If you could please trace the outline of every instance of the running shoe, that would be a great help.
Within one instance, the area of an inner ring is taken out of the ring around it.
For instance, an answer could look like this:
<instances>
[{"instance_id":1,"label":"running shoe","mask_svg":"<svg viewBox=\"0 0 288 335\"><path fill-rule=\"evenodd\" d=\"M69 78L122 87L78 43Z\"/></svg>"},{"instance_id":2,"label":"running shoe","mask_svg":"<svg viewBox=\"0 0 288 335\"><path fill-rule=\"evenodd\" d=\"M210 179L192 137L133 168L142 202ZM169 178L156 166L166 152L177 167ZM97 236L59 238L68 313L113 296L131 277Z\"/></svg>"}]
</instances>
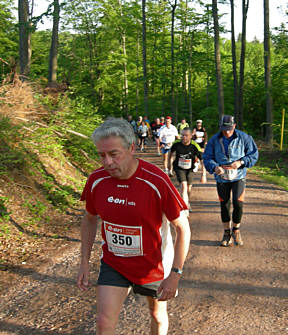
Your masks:
<instances>
[{"instance_id":1,"label":"running shoe","mask_svg":"<svg viewBox=\"0 0 288 335\"><path fill-rule=\"evenodd\" d=\"M173 175L173 171L171 169L168 174L171 178Z\"/></svg>"},{"instance_id":2,"label":"running shoe","mask_svg":"<svg viewBox=\"0 0 288 335\"><path fill-rule=\"evenodd\" d=\"M234 243L237 245L242 246L244 244L242 239L241 236L240 230L239 228L237 229L233 228L232 232L232 236L234 240Z\"/></svg>"},{"instance_id":3,"label":"running shoe","mask_svg":"<svg viewBox=\"0 0 288 335\"><path fill-rule=\"evenodd\" d=\"M168 173L168 168L166 168L163 170L167 175Z\"/></svg>"},{"instance_id":4,"label":"running shoe","mask_svg":"<svg viewBox=\"0 0 288 335\"><path fill-rule=\"evenodd\" d=\"M221 242L221 246L226 247L232 246L233 242L233 240L230 230L225 230L224 233L223 238Z\"/></svg>"}]
</instances>

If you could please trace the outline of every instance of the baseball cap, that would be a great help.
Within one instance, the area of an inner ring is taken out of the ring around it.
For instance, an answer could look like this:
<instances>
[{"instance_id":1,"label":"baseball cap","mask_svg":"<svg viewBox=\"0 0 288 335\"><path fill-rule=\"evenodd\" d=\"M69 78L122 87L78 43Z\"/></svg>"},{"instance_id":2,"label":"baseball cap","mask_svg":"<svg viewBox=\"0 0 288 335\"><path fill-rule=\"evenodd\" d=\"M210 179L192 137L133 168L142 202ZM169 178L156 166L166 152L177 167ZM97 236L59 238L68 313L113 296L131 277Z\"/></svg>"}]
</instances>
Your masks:
<instances>
[{"instance_id":1,"label":"baseball cap","mask_svg":"<svg viewBox=\"0 0 288 335\"><path fill-rule=\"evenodd\" d=\"M203 121L199 119L195 122L198 123L203 123Z\"/></svg>"},{"instance_id":2,"label":"baseball cap","mask_svg":"<svg viewBox=\"0 0 288 335\"><path fill-rule=\"evenodd\" d=\"M224 131L228 130L232 130L235 123L234 121L234 117L230 115L224 115L221 120L220 125L220 130L224 130Z\"/></svg>"},{"instance_id":3,"label":"baseball cap","mask_svg":"<svg viewBox=\"0 0 288 335\"><path fill-rule=\"evenodd\" d=\"M165 120L166 119L168 119L172 120L171 116L166 116Z\"/></svg>"}]
</instances>

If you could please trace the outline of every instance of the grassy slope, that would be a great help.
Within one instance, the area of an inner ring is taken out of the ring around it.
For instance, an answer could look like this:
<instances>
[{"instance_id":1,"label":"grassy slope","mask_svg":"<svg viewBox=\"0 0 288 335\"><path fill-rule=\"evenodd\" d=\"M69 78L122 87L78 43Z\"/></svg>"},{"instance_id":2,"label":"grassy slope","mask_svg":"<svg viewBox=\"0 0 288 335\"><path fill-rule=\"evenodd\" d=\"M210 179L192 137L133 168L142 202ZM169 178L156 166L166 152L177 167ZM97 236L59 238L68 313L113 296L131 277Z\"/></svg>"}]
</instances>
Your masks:
<instances>
[{"instance_id":1,"label":"grassy slope","mask_svg":"<svg viewBox=\"0 0 288 335\"><path fill-rule=\"evenodd\" d=\"M0 228L0 270L12 275L20 268L34 266L48 260L64 248L73 245L79 238L79 225L84 208L79 199L88 173L97 166L97 162L88 156L84 150L86 141L90 146L90 141L65 132L65 121L59 117L55 119L55 113L61 114L60 110L51 112L36 96L35 91L27 84L15 83L13 85L0 88ZM60 96L49 97L45 94L45 103L50 99L60 99ZM78 149L74 142L79 143ZM55 100L51 105L55 104Z\"/></svg>"}]
</instances>

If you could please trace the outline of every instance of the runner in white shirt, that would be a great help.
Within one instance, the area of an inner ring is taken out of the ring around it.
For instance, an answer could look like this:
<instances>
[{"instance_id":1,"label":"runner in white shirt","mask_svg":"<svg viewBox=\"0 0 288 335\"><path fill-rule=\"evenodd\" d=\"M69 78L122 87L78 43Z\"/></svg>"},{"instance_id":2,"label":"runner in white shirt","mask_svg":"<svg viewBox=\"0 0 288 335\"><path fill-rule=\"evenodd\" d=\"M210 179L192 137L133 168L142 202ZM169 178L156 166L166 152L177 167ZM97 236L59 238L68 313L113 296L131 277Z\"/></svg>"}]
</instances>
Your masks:
<instances>
[{"instance_id":1,"label":"runner in white shirt","mask_svg":"<svg viewBox=\"0 0 288 335\"><path fill-rule=\"evenodd\" d=\"M162 126L159 131L159 136L161 151L163 155L164 172L168 174L168 154L170 150L175 139L179 139L180 137L178 133L177 128L173 125L172 124L172 118L168 115L165 119L165 125Z\"/></svg>"}]
</instances>

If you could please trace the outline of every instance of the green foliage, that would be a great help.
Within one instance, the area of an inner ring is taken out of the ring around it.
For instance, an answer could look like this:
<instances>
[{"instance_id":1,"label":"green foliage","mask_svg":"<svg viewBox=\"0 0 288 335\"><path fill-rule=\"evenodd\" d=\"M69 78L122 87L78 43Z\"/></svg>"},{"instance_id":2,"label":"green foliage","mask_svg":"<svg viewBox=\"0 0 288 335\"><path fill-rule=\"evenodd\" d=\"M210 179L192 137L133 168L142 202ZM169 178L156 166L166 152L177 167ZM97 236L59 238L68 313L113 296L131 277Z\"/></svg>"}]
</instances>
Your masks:
<instances>
[{"instance_id":1,"label":"green foliage","mask_svg":"<svg viewBox=\"0 0 288 335\"><path fill-rule=\"evenodd\" d=\"M288 157L287 152L288 148L286 147L282 152L275 149L273 151L269 150L270 151L264 150L260 150L259 159L256 166L253 167L253 171L262 178L266 180L275 184L279 185L288 191Z\"/></svg>"},{"instance_id":2,"label":"green foliage","mask_svg":"<svg viewBox=\"0 0 288 335\"><path fill-rule=\"evenodd\" d=\"M18 143L18 141L21 136L18 131L18 127L11 124L9 118L0 116L0 144L1 142L0 151L0 175L12 170L16 168L22 168L25 162L23 153L21 149L21 144Z\"/></svg>"},{"instance_id":3,"label":"green foliage","mask_svg":"<svg viewBox=\"0 0 288 335\"><path fill-rule=\"evenodd\" d=\"M46 193L46 197L47 199L50 203L61 211L65 211L68 207L75 205L76 201L76 200L73 196L75 192L74 191L71 187L63 185L54 185L53 183L45 182L42 185Z\"/></svg>"},{"instance_id":4,"label":"green foliage","mask_svg":"<svg viewBox=\"0 0 288 335\"><path fill-rule=\"evenodd\" d=\"M13 0L0 0L0 52L1 62L0 83L16 64L16 60L18 51L18 36L17 34L15 18L12 13L13 4Z\"/></svg>"},{"instance_id":5,"label":"green foliage","mask_svg":"<svg viewBox=\"0 0 288 335\"><path fill-rule=\"evenodd\" d=\"M94 128L101 121L91 118L92 113L100 119L107 116L125 116L129 113L135 116L143 113L143 86L141 3L133 1L104 0L64 1L61 6L61 30L59 35L57 79L69 87L69 98L75 101L70 106L67 120L69 127L89 136ZM171 111L171 64L171 3L148 1L146 10L147 46L147 72L149 87L149 118L172 113L176 123L183 116L189 120L189 99L192 106L192 116L194 120L200 117L206 121L212 131L218 125L217 96L217 86L215 73L213 25L210 7L199 1L203 11L196 10L197 6L189 6L183 1L177 2L174 39L174 79L175 111ZM263 44L256 40L246 44L244 99L244 129L256 137L263 137L264 133L260 125L266 120L266 106L264 80L264 65ZM279 124L282 108L287 108L288 101L287 90L288 63L287 50L287 28L283 23L272 36L272 92L275 124ZM32 48L31 79L40 80L46 86L51 35L51 30L32 32ZM14 58L18 58L17 39L14 20L11 13L12 0L1 0L4 9L0 11L0 18L4 20L2 35L0 26L0 55L13 54ZM224 90L225 113L234 113L234 99L231 52L231 40L221 39L221 62ZM62 143L77 160L81 160L81 155L74 145L85 146L85 152L93 152L92 147L86 145L86 141L69 136L68 141ZM56 110L59 106L47 97L42 99L50 111ZM240 38L236 43L238 75L241 46ZM52 6L43 15L52 16ZM78 121L86 113L85 122ZM188 91L188 76L191 85ZM33 22L42 18L32 18ZM127 93L123 88L127 84Z\"/></svg>"},{"instance_id":6,"label":"green foliage","mask_svg":"<svg viewBox=\"0 0 288 335\"><path fill-rule=\"evenodd\" d=\"M10 213L7 208L7 204L9 200L7 197L0 196L0 221L1 225L0 225L2 228L2 222L9 221L10 217Z\"/></svg>"}]
</instances>

